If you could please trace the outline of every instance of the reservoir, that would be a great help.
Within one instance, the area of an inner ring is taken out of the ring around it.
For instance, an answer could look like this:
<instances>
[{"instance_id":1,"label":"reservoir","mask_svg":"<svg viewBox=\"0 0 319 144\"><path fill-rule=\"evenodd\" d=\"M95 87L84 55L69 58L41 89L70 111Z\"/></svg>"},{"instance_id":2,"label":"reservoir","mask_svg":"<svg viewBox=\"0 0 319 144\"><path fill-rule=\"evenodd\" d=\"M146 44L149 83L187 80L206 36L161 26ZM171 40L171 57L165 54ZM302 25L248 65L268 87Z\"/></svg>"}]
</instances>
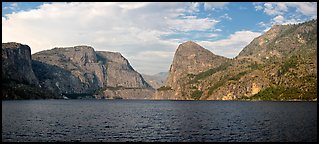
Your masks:
<instances>
[{"instance_id":1,"label":"reservoir","mask_svg":"<svg viewBox=\"0 0 319 144\"><path fill-rule=\"evenodd\" d=\"M49 142L64 141L71 142L75 141L86 142L156 142L267 142L317 142L317 102L283 102L261 101L181 101L159 100L12 100L2 101L2 142Z\"/></svg>"}]
</instances>

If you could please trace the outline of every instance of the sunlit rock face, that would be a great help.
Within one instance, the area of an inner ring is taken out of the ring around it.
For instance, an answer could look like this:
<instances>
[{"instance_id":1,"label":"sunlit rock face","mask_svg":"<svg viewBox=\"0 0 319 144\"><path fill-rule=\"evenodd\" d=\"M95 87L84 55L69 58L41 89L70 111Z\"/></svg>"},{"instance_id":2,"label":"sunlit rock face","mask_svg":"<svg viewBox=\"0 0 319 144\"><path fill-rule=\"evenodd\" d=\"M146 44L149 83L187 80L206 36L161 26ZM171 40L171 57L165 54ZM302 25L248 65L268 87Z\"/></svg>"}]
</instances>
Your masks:
<instances>
[{"instance_id":1,"label":"sunlit rock face","mask_svg":"<svg viewBox=\"0 0 319 144\"><path fill-rule=\"evenodd\" d=\"M139 73L134 70L126 59L119 53L99 51L95 51L92 47L88 46L74 46L76 47L56 48L36 53L32 55L34 67L34 70L39 78L41 84L52 91L69 94L76 93L96 94L100 98L107 94L105 97L111 98L115 96L130 99L140 98L140 96L133 93L136 91L122 93L121 90L129 91L126 89L146 89L151 92L146 94L140 94L146 97L151 96L154 90L142 77ZM103 91L113 91L115 88L120 93L103 93Z\"/></svg>"}]
</instances>

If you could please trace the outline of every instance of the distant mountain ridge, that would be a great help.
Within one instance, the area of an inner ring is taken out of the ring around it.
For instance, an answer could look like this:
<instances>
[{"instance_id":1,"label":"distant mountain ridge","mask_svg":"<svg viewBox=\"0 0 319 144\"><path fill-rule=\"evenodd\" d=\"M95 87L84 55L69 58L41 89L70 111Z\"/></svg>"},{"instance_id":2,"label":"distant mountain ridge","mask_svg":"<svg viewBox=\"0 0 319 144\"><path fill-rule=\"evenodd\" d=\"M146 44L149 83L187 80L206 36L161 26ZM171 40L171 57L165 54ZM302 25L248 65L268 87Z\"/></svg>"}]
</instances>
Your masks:
<instances>
[{"instance_id":1,"label":"distant mountain ridge","mask_svg":"<svg viewBox=\"0 0 319 144\"><path fill-rule=\"evenodd\" d=\"M154 75L152 75L142 74L143 78L154 88L156 89L164 85L166 82L168 76L168 72L162 72L158 73Z\"/></svg>"}]
</instances>

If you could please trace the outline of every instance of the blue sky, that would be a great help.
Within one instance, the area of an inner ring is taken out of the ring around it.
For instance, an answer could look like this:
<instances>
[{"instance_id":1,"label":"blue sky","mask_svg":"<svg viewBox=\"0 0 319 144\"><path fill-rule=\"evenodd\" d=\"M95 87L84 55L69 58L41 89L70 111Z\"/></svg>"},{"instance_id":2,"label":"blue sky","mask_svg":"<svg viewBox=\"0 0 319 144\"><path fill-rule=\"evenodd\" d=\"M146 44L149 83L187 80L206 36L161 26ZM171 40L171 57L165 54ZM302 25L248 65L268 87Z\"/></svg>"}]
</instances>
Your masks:
<instances>
[{"instance_id":1,"label":"blue sky","mask_svg":"<svg viewBox=\"0 0 319 144\"><path fill-rule=\"evenodd\" d=\"M176 49L180 43L190 40L194 41L216 54L231 58L235 57L244 47L256 37L262 34L275 24L285 24L298 23L317 18L317 3L295 2L284 3L280 2L270 3L234 2L226 3L228 2L190 3L188 2L170 3L58 3L23 2L2 2L2 42L14 41L27 44L31 47L32 53L51 48L58 47L81 45L89 45L93 47L97 50L120 52L129 60L131 64L138 72L148 74L154 74L164 71L168 71Z\"/></svg>"}]
</instances>

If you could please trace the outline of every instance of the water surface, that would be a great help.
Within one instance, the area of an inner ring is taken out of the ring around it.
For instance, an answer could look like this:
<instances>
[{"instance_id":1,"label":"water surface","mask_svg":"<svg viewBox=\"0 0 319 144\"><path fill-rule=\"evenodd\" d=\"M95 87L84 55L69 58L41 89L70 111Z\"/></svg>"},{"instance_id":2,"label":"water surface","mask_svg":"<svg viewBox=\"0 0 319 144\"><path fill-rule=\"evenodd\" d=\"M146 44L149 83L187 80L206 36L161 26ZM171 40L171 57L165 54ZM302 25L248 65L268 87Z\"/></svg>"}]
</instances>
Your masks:
<instances>
[{"instance_id":1,"label":"water surface","mask_svg":"<svg viewBox=\"0 0 319 144\"><path fill-rule=\"evenodd\" d=\"M29 141L79 141L83 142L136 141L160 141L177 142L181 141L190 142L231 142L235 141L240 142L270 141L293 142L305 141L310 142L317 141L317 102L303 102L235 101L163 101L141 100L17 100L15 101L2 101L2 141L6 142Z\"/></svg>"}]
</instances>

